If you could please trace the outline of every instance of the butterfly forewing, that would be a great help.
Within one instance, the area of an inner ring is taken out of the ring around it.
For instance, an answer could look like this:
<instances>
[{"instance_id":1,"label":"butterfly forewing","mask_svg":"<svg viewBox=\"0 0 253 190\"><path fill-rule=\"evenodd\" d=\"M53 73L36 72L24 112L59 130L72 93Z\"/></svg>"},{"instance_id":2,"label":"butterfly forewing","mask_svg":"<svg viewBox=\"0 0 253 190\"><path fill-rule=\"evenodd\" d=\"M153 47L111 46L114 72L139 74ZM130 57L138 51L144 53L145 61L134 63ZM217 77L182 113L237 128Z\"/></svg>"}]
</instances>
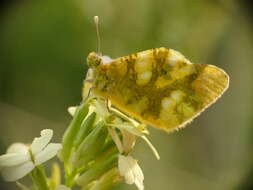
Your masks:
<instances>
[{"instance_id":1,"label":"butterfly forewing","mask_svg":"<svg viewBox=\"0 0 253 190\"><path fill-rule=\"evenodd\" d=\"M107 98L111 101L114 106L128 115L146 124L169 131L183 126L194 118L206 108L220 97L223 92L227 89L229 81L228 75L221 69L213 65L197 64L193 64L189 61L181 54L175 50L163 48L156 48L116 59L109 63L105 64L102 63L94 69L94 94Z\"/></svg>"}]
</instances>

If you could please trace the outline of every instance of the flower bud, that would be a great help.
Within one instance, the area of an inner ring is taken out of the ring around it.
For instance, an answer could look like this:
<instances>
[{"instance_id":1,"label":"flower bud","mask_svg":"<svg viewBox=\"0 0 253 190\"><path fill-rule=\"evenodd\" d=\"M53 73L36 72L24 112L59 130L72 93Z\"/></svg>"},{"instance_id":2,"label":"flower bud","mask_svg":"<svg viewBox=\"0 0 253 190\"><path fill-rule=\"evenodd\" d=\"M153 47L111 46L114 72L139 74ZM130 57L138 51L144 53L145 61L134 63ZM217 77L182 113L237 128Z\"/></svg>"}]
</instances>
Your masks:
<instances>
[{"instance_id":1,"label":"flower bud","mask_svg":"<svg viewBox=\"0 0 253 190\"><path fill-rule=\"evenodd\" d=\"M92 185L89 190L106 190L111 189L112 186L117 183L121 181L122 179L122 178L119 174L119 172L117 168L115 167L104 174L94 183Z\"/></svg>"},{"instance_id":2,"label":"flower bud","mask_svg":"<svg viewBox=\"0 0 253 190\"><path fill-rule=\"evenodd\" d=\"M87 119L84 120L81 126L76 138L75 139L74 143L74 147L78 147L82 142L88 135L91 131L96 118L96 113L95 112L91 113L88 117L87 115Z\"/></svg>"},{"instance_id":3,"label":"flower bud","mask_svg":"<svg viewBox=\"0 0 253 190\"><path fill-rule=\"evenodd\" d=\"M65 163L69 161L70 156L74 141L75 138L80 129L81 124L84 119L88 113L89 109L89 104L84 103L80 105L75 112L73 119L70 124L65 133L62 140L63 148L61 152L60 156Z\"/></svg>"},{"instance_id":4,"label":"flower bud","mask_svg":"<svg viewBox=\"0 0 253 190\"><path fill-rule=\"evenodd\" d=\"M73 159L73 163L72 163L74 168L78 168L86 166L88 162L95 158L96 156L103 148L104 143L107 136L107 130L104 122L102 120L101 122L96 125L96 126L92 131L83 141L80 145L77 150L74 154Z\"/></svg>"},{"instance_id":5,"label":"flower bud","mask_svg":"<svg viewBox=\"0 0 253 190\"><path fill-rule=\"evenodd\" d=\"M99 178L101 176L106 172L111 169L117 166L118 156L118 154L116 154L107 159L102 162L95 164L88 170L81 175L76 181L77 184L81 186L85 186L91 182L92 181Z\"/></svg>"}]
</instances>

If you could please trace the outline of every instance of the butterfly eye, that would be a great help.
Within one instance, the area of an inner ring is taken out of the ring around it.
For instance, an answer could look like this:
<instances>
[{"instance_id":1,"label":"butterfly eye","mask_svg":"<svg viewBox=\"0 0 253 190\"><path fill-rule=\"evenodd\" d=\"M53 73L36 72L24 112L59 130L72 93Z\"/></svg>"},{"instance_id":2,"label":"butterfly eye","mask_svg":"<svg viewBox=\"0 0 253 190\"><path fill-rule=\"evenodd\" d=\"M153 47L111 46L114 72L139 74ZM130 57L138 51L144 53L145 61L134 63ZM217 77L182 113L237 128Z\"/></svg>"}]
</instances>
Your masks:
<instances>
[{"instance_id":1,"label":"butterfly eye","mask_svg":"<svg viewBox=\"0 0 253 190\"><path fill-rule=\"evenodd\" d=\"M87 59L87 63L89 67L93 68L99 66L101 64L101 60L100 56L96 53L95 52L91 52L88 56Z\"/></svg>"}]
</instances>

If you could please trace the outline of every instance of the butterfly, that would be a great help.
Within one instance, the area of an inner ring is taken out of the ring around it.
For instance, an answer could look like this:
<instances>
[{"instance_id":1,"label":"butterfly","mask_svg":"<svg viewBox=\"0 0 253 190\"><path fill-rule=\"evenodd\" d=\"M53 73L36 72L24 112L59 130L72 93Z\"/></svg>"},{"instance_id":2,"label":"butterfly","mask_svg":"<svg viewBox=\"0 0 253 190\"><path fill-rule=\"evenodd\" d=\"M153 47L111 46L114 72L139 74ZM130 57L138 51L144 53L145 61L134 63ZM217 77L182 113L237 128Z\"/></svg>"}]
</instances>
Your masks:
<instances>
[{"instance_id":1,"label":"butterfly","mask_svg":"<svg viewBox=\"0 0 253 190\"><path fill-rule=\"evenodd\" d=\"M114 59L104 56L94 52L90 53L87 58L87 62L90 68L88 72L87 80L93 81L90 83L85 83L85 89L92 87L92 93L95 95L111 101L112 105L127 115L147 125L164 130L169 132L183 127L190 122L214 102L225 92L229 85L229 76L221 69L213 65L203 64L193 64L179 52L172 49L161 47L140 52L127 56ZM86 89L83 93L87 93Z\"/></svg>"}]
</instances>

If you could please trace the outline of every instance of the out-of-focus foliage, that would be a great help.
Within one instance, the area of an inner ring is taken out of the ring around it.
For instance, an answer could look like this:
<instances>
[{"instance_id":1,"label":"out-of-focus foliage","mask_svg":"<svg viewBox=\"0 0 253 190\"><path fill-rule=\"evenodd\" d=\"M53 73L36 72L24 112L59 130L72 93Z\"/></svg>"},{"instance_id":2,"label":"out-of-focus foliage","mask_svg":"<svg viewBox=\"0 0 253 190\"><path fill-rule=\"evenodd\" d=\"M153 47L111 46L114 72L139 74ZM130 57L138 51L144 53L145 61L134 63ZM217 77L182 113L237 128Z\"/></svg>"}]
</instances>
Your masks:
<instances>
[{"instance_id":1,"label":"out-of-focus foliage","mask_svg":"<svg viewBox=\"0 0 253 190\"><path fill-rule=\"evenodd\" d=\"M109 0L105 1L97 0L82 1L78 0L38 0L34 1L13 1L1 10L0 43L0 100L1 154L9 143L16 141L30 141L43 128L53 128L59 140L70 119L66 111L67 106L78 104L81 100L81 89L86 70L85 62L87 54L92 51L96 50L96 38L93 20L94 15L100 16L100 28L103 53L113 57L117 57L143 50L162 46L178 50L193 62L212 64L219 66L228 72L231 78L231 84L229 89L222 98L185 129L169 135L163 132L152 129L150 137L161 154L161 161L156 161L145 144L139 143L135 157L140 159L139 163L143 168L145 176L145 185L147 190L163 189L186 190L232 190L249 189L253 179L253 156L252 152L253 136L253 103L252 99L253 91L252 87L253 77L253 31L252 18L246 8L245 1L211 0L167 0L136 0L123 1ZM5 185L1 189L11 190L16 188ZM129 186L121 185L117 189L129 189Z\"/></svg>"}]
</instances>

